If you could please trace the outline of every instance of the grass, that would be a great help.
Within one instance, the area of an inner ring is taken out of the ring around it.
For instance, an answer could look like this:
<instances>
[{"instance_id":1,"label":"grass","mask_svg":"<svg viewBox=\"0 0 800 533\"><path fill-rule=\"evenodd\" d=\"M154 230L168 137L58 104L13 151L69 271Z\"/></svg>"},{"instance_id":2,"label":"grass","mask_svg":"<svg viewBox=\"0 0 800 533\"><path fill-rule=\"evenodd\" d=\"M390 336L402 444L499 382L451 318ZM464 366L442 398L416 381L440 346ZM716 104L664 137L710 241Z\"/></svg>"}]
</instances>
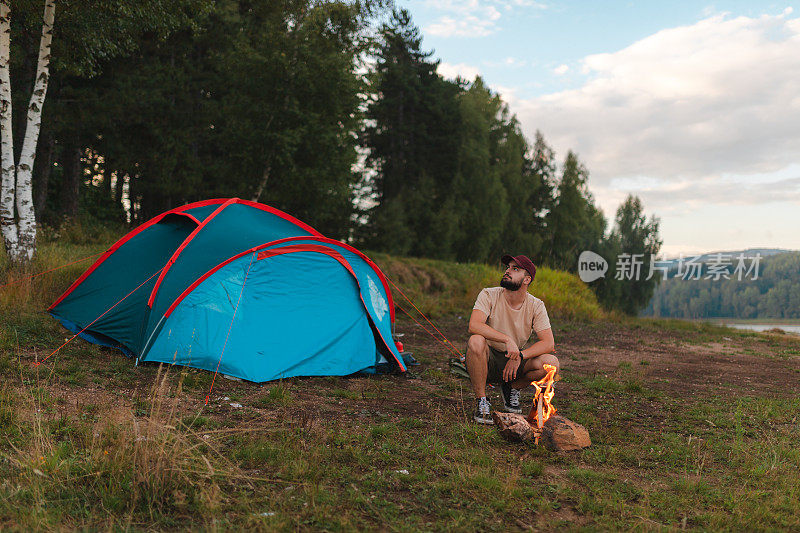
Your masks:
<instances>
[{"instance_id":1,"label":"grass","mask_svg":"<svg viewBox=\"0 0 800 533\"><path fill-rule=\"evenodd\" d=\"M408 297L422 312L433 317L456 313L471 309L480 290L488 286L497 286L502 275L499 265L492 265L472 263L458 263L427 259L393 257L386 254L370 254L391 281L397 284ZM550 316L565 320L594 320L607 317L591 290L573 274L542 267L537 269L536 277L529 290L545 302ZM414 308L394 288L396 305L412 313Z\"/></svg>"},{"instance_id":2,"label":"grass","mask_svg":"<svg viewBox=\"0 0 800 533\"><path fill-rule=\"evenodd\" d=\"M30 419L18 422L19 435L3 448L4 499L0 504L0 514L6 522L23 528L84 527L87 522L103 528L129 528L143 516L158 527L169 527L181 515L195 515L202 523L213 524L221 492L225 487L249 484L251 479L228 461L222 459L213 442L201 438L190 426L179 423L174 405L167 401L170 382L166 374L158 374L155 379L150 410L145 416L138 417L129 409L105 410L104 416L50 417L43 413L44 395L35 394L21 403L31 402ZM99 413L99 406L90 404L83 406L83 414Z\"/></svg>"},{"instance_id":3,"label":"grass","mask_svg":"<svg viewBox=\"0 0 800 533\"><path fill-rule=\"evenodd\" d=\"M383 421L336 417L288 416L297 406L287 388L275 386L263 397L280 416L270 424L253 419L237 425L217 414L179 417L170 399L180 377L156 376L144 412L118 411L111 419L98 405L83 405L82 413L104 413L104 417L40 416L22 421L34 411L24 405L47 405L46 397L25 400L4 389L0 397L0 416L19 429L4 445L0 512L3 522L23 528L212 528L361 530L378 528L399 529L501 530L526 526L551 528L584 526L595 529L695 527L703 529L730 529L743 522L763 528L797 528L797 415L800 401L762 399L681 401L665 395L657 399L657 430L631 414L651 403L641 389L628 387L630 368L622 367L614 375L587 378L583 383L588 396L565 405L573 419L592 428L593 447L577 454L556 455L541 448L508 444L493 431L448 415L437 423L428 418L396 417ZM377 408L376 398L344 398ZM15 401L14 415L4 415Z\"/></svg>"},{"instance_id":4,"label":"grass","mask_svg":"<svg viewBox=\"0 0 800 533\"><path fill-rule=\"evenodd\" d=\"M470 423L471 399L466 381L450 374L439 353L426 344L416 380L396 376L290 379L263 385L218 380L209 406L202 406L212 378L209 372L136 365L120 354L78 341L69 344L45 366L31 366L63 341L66 333L41 311L82 269L79 265L38 284L23 284L0 296L0 528L6 530L401 530L505 531L510 529L659 530L795 530L800 528L800 432L797 394L720 394L715 389L679 396L657 373L659 358L621 360L603 368L589 365L566 372L555 402L560 411L589 429L594 445L582 452L557 454L536 446L507 443L493 429ZM643 345L701 345L733 339L743 349L796 373L799 346L789 340L692 322L625 319L600 314L567 276L541 270L537 277L548 305L575 319L564 324L563 334L602 339L602 334ZM409 260L404 274L400 258L379 257L396 283L403 282L417 303L441 314L466 312L480 284L498 277L492 267ZM93 243L70 246L44 245L38 269L97 250ZM569 311L569 298L547 293L544 287L560 288L579 299L574 311ZM450 286L438 276L451 267L462 286Z\"/></svg>"},{"instance_id":5,"label":"grass","mask_svg":"<svg viewBox=\"0 0 800 533\"><path fill-rule=\"evenodd\" d=\"M280 406L285 406L291 404L291 394L287 386L284 383L280 382L271 387L266 396L259 397L253 404L254 407L263 408L268 408Z\"/></svg>"}]
</instances>

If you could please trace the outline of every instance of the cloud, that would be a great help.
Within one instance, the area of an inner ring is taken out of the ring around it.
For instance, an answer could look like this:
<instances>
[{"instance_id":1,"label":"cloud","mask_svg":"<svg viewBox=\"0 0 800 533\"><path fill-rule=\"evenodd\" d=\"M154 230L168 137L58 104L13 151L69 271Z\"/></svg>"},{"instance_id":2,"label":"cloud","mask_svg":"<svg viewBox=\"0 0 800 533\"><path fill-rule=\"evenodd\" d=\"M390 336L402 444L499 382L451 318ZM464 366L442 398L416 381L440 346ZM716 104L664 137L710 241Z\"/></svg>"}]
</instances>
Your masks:
<instances>
[{"instance_id":1,"label":"cloud","mask_svg":"<svg viewBox=\"0 0 800 533\"><path fill-rule=\"evenodd\" d=\"M548 8L546 4L533 0L429 0L427 4L429 8L443 13L436 21L423 28L423 33L441 37L460 37L469 38L484 37L492 34L499 30L498 22L502 15L501 10L508 14L525 10L543 10Z\"/></svg>"},{"instance_id":2,"label":"cloud","mask_svg":"<svg viewBox=\"0 0 800 533\"><path fill-rule=\"evenodd\" d=\"M617 178L598 190L609 204L619 204L629 192L641 198L649 210L656 210L663 216L682 216L694 212L711 203L719 205L747 207L762 204L792 202L800 204L800 170L794 165L786 168L796 170L794 177L766 180L757 179L752 176L711 176L699 179L659 179L642 177L636 178Z\"/></svg>"},{"instance_id":3,"label":"cloud","mask_svg":"<svg viewBox=\"0 0 800 533\"><path fill-rule=\"evenodd\" d=\"M503 65L511 67L521 67L526 65L526 60L519 59L509 56L503 60Z\"/></svg>"},{"instance_id":4,"label":"cloud","mask_svg":"<svg viewBox=\"0 0 800 533\"><path fill-rule=\"evenodd\" d=\"M493 68L519 68L527 66L533 63L526 59L521 59L511 56L498 60L490 60L482 61L482 65L486 67Z\"/></svg>"},{"instance_id":5,"label":"cloud","mask_svg":"<svg viewBox=\"0 0 800 533\"><path fill-rule=\"evenodd\" d=\"M494 3L501 5L508 10L518 7L533 8L533 9L542 10L548 9L548 4L540 2L533 0L509 0L503 1L502 0Z\"/></svg>"},{"instance_id":6,"label":"cloud","mask_svg":"<svg viewBox=\"0 0 800 533\"><path fill-rule=\"evenodd\" d=\"M727 173L746 177L752 174L777 172L800 161L800 18L790 19L791 9L781 14L735 18L725 14L711 16L692 25L662 30L616 52L586 56L580 66L587 79L583 86L518 102L515 109L530 137L539 128L563 157L567 149L576 150L591 172L590 185L611 192L627 185L620 178L646 178L658 180L669 194L695 195L707 201L752 195L759 201L770 201L773 195L744 187L722 190ZM797 182L789 179L775 187L797 199Z\"/></svg>"},{"instance_id":7,"label":"cloud","mask_svg":"<svg viewBox=\"0 0 800 533\"><path fill-rule=\"evenodd\" d=\"M569 70L569 66L565 64L561 64L553 70L554 73L560 76L566 74Z\"/></svg>"},{"instance_id":8,"label":"cloud","mask_svg":"<svg viewBox=\"0 0 800 533\"><path fill-rule=\"evenodd\" d=\"M490 88L501 96L502 100L509 105L510 109L514 109L518 100L517 93L517 88L500 85L495 85Z\"/></svg>"},{"instance_id":9,"label":"cloud","mask_svg":"<svg viewBox=\"0 0 800 533\"><path fill-rule=\"evenodd\" d=\"M453 64L442 62L438 66L437 71L442 77L449 79L454 79L459 76L467 80L471 81L481 74L478 68L473 66L462 63L457 64Z\"/></svg>"},{"instance_id":10,"label":"cloud","mask_svg":"<svg viewBox=\"0 0 800 533\"><path fill-rule=\"evenodd\" d=\"M449 13L441 17L435 22L422 29L425 34L443 37L483 37L495 32L497 20L502 16L496 5L482 3L476 0L447 0L432 2L438 9Z\"/></svg>"},{"instance_id":11,"label":"cloud","mask_svg":"<svg viewBox=\"0 0 800 533\"><path fill-rule=\"evenodd\" d=\"M443 17L436 22L424 28L424 32L431 35L443 37L482 37L490 35L494 32L496 19L484 19L470 15L458 18Z\"/></svg>"}]
</instances>

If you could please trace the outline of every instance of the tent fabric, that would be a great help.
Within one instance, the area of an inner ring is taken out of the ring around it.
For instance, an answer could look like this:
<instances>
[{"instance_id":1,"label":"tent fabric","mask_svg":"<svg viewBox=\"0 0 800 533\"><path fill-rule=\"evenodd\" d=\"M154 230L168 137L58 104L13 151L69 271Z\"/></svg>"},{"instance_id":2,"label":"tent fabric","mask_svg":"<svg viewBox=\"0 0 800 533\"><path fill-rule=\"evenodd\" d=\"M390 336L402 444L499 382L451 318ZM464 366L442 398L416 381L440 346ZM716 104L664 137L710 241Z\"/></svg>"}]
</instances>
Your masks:
<instances>
[{"instance_id":1,"label":"tent fabric","mask_svg":"<svg viewBox=\"0 0 800 533\"><path fill-rule=\"evenodd\" d=\"M380 360L388 360L402 372L406 368L392 340L393 304L385 276L371 260L351 246L325 237L308 225L269 206L234 198L197 202L163 213L128 233L106 252L48 309L63 325L93 343L116 346L141 361L160 361L216 371L255 382L302 375L344 375L374 367Z\"/></svg>"}]
</instances>

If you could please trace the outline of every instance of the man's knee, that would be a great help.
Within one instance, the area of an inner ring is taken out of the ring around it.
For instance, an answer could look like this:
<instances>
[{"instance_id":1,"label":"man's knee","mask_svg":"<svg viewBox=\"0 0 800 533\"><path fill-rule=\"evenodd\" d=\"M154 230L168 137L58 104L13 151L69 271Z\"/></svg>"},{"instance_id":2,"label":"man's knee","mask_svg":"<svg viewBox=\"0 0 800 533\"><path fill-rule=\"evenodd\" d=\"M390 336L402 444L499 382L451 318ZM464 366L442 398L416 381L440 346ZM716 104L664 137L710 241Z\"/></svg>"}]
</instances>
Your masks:
<instances>
[{"instance_id":1,"label":"man's knee","mask_svg":"<svg viewBox=\"0 0 800 533\"><path fill-rule=\"evenodd\" d=\"M536 357L531 360L530 368L526 367L526 370L533 371L540 371L544 369L544 365L547 364L555 366L557 370L557 372L560 371L560 364L558 359L555 355L551 354L543 354Z\"/></svg>"},{"instance_id":2,"label":"man's knee","mask_svg":"<svg viewBox=\"0 0 800 533\"><path fill-rule=\"evenodd\" d=\"M556 374L560 369L560 363L558 359L555 355L551 354L544 354L540 357L542 368L544 368L545 363L556 367Z\"/></svg>"},{"instance_id":3,"label":"man's knee","mask_svg":"<svg viewBox=\"0 0 800 533\"><path fill-rule=\"evenodd\" d=\"M483 336L479 335L472 335L468 340L468 354L472 353L472 354L487 358L487 349L488 345L486 340Z\"/></svg>"}]
</instances>

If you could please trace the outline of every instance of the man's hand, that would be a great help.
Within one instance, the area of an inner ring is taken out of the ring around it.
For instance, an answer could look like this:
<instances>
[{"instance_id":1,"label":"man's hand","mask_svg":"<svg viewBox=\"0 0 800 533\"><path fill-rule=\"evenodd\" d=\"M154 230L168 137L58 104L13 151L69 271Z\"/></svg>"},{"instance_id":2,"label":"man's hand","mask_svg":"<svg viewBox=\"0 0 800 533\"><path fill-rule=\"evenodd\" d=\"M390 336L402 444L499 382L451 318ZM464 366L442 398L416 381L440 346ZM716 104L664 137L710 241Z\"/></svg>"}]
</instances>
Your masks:
<instances>
[{"instance_id":1,"label":"man's hand","mask_svg":"<svg viewBox=\"0 0 800 533\"><path fill-rule=\"evenodd\" d=\"M506 350L507 352L506 357L510 359L517 359L521 358L520 352L519 348L516 343L513 339L509 337L505 342L506 346Z\"/></svg>"},{"instance_id":2,"label":"man's hand","mask_svg":"<svg viewBox=\"0 0 800 533\"><path fill-rule=\"evenodd\" d=\"M518 358L509 358L504 368L503 373L503 380L506 382L510 382L516 378L517 371L521 363L521 358L517 357Z\"/></svg>"}]
</instances>

